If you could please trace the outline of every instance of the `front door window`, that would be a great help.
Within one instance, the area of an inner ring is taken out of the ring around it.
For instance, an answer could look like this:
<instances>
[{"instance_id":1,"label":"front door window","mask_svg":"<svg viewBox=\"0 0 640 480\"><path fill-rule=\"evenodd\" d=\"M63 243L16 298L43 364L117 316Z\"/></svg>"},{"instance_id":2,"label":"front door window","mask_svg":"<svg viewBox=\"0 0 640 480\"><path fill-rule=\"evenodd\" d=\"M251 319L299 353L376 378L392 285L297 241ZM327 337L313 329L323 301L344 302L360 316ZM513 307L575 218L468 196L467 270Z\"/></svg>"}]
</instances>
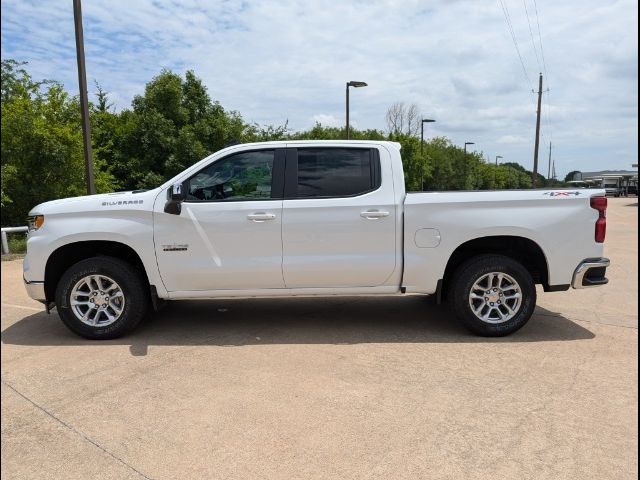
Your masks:
<instances>
[{"instance_id":1,"label":"front door window","mask_svg":"<svg viewBox=\"0 0 640 480\"><path fill-rule=\"evenodd\" d=\"M187 201L191 202L204 201L245 201L265 199L271 198L271 192L273 172L274 154L273 150L253 151L236 154L213 163L205 168L189 179L187 191Z\"/></svg>"}]
</instances>

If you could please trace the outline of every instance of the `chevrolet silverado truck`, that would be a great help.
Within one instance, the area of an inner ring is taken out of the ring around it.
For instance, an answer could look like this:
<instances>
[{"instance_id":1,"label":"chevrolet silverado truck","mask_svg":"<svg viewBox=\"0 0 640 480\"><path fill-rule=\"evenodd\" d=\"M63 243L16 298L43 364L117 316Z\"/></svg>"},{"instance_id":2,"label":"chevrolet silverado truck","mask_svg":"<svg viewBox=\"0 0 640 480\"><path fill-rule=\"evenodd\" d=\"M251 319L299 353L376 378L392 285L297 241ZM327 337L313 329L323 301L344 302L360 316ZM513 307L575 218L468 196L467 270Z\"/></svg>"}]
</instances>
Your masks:
<instances>
[{"instance_id":1,"label":"chevrolet silverado truck","mask_svg":"<svg viewBox=\"0 0 640 480\"><path fill-rule=\"evenodd\" d=\"M450 304L457 318L472 332L486 336L502 336L518 330L531 318L536 302L536 283L548 293L604 285L609 260L603 257L607 201L604 190L549 190L426 192L406 193L399 143L380 141L292 141L235 145L210 155L156 189L75 197L42 203L29 212L29 233L23 271L27 292L49 310L55 307L66 327L88 339L118 338L135 327L149 311L169 300L238 297L427 294Z\"/></svg>"}]
</instances>

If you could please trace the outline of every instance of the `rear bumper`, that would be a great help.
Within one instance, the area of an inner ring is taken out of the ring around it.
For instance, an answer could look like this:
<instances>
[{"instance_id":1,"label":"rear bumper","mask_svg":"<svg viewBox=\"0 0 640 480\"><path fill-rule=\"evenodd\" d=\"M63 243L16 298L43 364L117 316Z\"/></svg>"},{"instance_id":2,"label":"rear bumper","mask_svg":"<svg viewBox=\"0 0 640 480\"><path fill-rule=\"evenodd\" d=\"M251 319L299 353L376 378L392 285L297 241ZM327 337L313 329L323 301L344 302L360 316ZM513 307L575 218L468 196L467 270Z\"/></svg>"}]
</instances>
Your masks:
<instances>
[{"instance_id":1,"label":"rear bumper","mask_svg":"<svg viewBox=\"0 0 640 480\"><path fill-rule=\"evenodd\" d=\"M608 280L605 275L606 273L606 269L610 264L610 260L606 258L590 258L582 261L578 266L574 272L571 286L575 289L580 289L604 285L608 283Z\"/></svg>"},{"instance_id":2,"label":"rear bumper","mask_svg":"<svg viewBox=\"0 0 640 480\"><path fill-rule=\"evenodd\" d=\"M27 281L23 276L23 279L27 293L33 299L45 303L46 299L44 285L44 281Z\"/></svg>"}]
</instances>

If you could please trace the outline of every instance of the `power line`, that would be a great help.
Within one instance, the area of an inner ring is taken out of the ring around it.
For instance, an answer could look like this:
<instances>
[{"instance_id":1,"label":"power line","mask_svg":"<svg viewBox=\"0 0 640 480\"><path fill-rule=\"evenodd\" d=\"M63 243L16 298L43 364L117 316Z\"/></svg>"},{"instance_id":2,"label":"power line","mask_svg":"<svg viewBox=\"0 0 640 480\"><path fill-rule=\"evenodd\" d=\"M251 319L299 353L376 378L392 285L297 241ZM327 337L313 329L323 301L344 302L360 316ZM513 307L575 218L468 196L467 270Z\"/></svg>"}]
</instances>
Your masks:
<instances>
[{"instance_id":1,"label":"power line","mask_svg":"<svg viewBox=\"0 0 640 480\"><path fill-rule=\"evenodd\" d=\"M539 19L538 13L537 4L536 0L533 0L536 17L536 21L537 25L539 39L541 54L543 66L543 70L546 78L547 77L548 78L545 59L542 41L541 34Z\"/></svg>"},{"instance_id":2,"label":"power line","mask_svg":"<svg viewBox=\"0 0 640 480\"><path fill-rule=\"evenodd\" d=\"M544 52L543 44L541 34L540 22L539 17L537 6L537 1L533 0L535 14L536 16L536 22L539 40L543 71L548 84L549 80ZM546 110L545 121L547 129L549 130L550 138L552 138L552 134L550 116L551 103L549 93L547 93L545 100L546 106Z\"/></svg>"},{"instance_id":3,"label":"power line","mask_svg":"<svg viewBox=\"0 0 640 480\"><path fill-rule=\"evenodd\" d=\"M553 137L553 133L551 128L550 113L550 107L551 109L549 95L550 90L548 89L546 93L547 93L545 100L546 102L546 110L545 121L551 140Z\"/></svg>"},{"instance_id":4,"label":"power line","mask_svg":"<svg viewBox=\"0 0 640 480\"><path fill-rule=\"evenodd\" d=\"M508 10L506 6L503 2L503 0L498 0L503 12L510 33L512 38L513 43L517 53L522 69L524 75L531 91L533 91L532 83L527 73L521 53L518 45L513 27Z\"/></svg>"},{"instance_id":5,"label":"power line","mask_svg":"<svg viewBox=\"0 0 640 480\"><path fill-rule=\"evenodd\" d=\"M538 54L534 38L527 7L526 0L523 0L528 26L531 38L533 48L539 70L542 70L542 68ZM546 73L545 71L545 75L546 77Z\"/></svg>"}]
</instances>

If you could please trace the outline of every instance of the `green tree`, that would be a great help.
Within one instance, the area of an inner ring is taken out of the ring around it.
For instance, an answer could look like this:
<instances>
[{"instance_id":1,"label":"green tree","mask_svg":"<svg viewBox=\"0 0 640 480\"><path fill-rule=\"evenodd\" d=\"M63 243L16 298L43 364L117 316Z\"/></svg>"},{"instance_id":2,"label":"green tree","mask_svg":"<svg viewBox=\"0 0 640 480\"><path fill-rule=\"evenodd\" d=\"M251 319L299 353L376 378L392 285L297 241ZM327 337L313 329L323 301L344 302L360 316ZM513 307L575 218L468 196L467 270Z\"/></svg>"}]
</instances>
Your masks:
<instances>
[{"instance_id":1,"label":"green tree","mask_svg":"<svg viewBox=\"0 0 640 480\"><path fill-rule=\"evenodd\" d=\"M85 194L84 166L79 101L74 97L70 97L59 83L53 82L33 82L24 69L15 67L23 65L9 59L2 62L1 148L2 182L2 225L22 225L29 210L40 202L63 197ZM96 161L95 178L97 191L110 191L113 180L109 172L100 162Z\"/></svg>"},{"instance_id":2,"label":"green tree","mask_svg":"<svg viewBox=\"0 0 640 480\"><path fill-rule=\"evenodd\" d=\"M107 92L96 82L95 102L90 107L96 187L99 192L118 189L153 188L208 155L232 143L281 140L323 139L328 140L345 139L345 127L327 127L318 123L306 131L290 132L287 122L279 126L247 124L239 112L226 110L211 97L200 79L191 70L181 76L169 70L163 70L146 84L143 94L135 97L129 108L116 112ZM57 198L84 194L84 168L78 99L66 93L61 84L49 80L33 81L22 62L3 60L1 92L2 110L2 225L20 224L30 208L40 202ZM387 112L388 133L374 129L350 131L353 140L389 140L401 144L406 187L408 191L514 188L531 188L531 173L517 163L505 163L498 166L483 161L482 153L466 152L443 137L434 138L422 144L417 135L419 113L416 107L398 103ZM557 186L563 183L539 177L539 185Z\"/></svg>"},{"instance_id":3,"label":"green tree","mask_svg":"<svg viewBox=\"0 0 640 480\"><path fill-rule=\"evenodd\" d=\"M118 180L121 189L152 188L231 142L253 141L258 135L282 134L277 129L262 131L245 123L239 112L227 111L216 101L212 101L202 81L191 71L187 71L184 78L169 70L163 70L146 85L144 95L136 96L132 102L132 108L121 112L117 121L112 127L112 135L100 141L100 147L110 155L109 163Z\"/></svg>"},{"instance_id":4,"label":"green tree","mask_svg":"<svg viewBox=\"0 0 640 480\"><path fill-rule=\"evenodd\" d=\"M570 172L565 176L564 182L566 182L573 181L575 175L581 173L580 171L575 170Z\"/></svg>"},{"instance_id":5,"label":"green tree","mask_svg":"<svg viewBox=\"0 0 640 480\"><path fill-rule=\"evenodd\" d=\"M276 126L269 125L261 126L257 124L253 124L249 129L247 136L247 140L253 142L276 141L288 139L288 121L286 121L284 125Z\"/></svg>"}]
</instances>

